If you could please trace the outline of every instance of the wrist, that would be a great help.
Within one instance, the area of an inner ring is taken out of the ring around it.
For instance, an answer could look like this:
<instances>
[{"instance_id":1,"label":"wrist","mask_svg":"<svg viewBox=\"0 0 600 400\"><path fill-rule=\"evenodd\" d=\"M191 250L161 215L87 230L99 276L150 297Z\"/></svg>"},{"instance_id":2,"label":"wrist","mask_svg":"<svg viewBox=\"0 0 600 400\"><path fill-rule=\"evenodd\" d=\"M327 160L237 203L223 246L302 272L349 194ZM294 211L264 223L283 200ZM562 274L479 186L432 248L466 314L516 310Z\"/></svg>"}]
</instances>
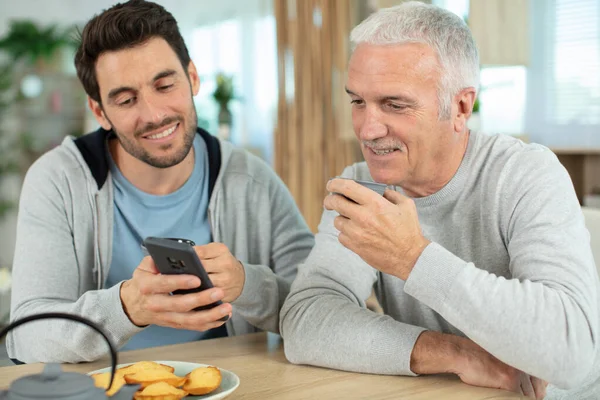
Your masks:
<instances>
[{"instance_id":1,"label":"wrist","mask_svg":"<svg viewBox=\"0 0 600 400\"><path fill-rule=\"evenodd\" d=\"M131 322L135 325L139 327L143 327L148 325L138 320L134 314L134 300L133 302L134 297L131 296L131 280L126 280L121 284L120 291L120 297L122 308L125 314Z\"/></svg>"},{"instance_id":2,"label":"wrist","mask_svg":"<svg viewBox=\"0 0 600 400\"><path fill-rule=\"evenodd\" d=\"M456 336L433 331L425 331L420 335L415 344L411 353L410 366L412 372L419 375L449 373L453 373L457 370L460 356L460 347L454 339Z\"/></svg>"},{"instance_id":3,"label":"wrist","mask_svg":"<svg viewBox=\"0 0 600 400\"><path fill-rule=\"evenodd\" d=\"M418 239L413 247L403 257L404 262L404 266L400 272L400 273L395 276L405 281L407 280L426 247L432 242L422 236Z\"/></svg>"}]
</instances>

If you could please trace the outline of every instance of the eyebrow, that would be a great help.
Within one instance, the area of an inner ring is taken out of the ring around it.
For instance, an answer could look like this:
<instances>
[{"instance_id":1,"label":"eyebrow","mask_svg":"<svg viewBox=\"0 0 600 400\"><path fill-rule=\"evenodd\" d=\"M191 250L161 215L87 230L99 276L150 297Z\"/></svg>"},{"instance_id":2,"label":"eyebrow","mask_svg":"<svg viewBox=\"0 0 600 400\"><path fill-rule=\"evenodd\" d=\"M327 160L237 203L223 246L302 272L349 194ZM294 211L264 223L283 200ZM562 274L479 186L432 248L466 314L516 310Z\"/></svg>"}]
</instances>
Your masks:
<instances>
[{"instance_id":1,"label":"eyebrow","mask_svg":"<svg viewBox=\"0 0 600 400\"><path fill-rule=\"evenodd\" d=\"M136 90L131 87L123 86L111 90L108 95L108 100L112 100L123 92L134 91ZM153 77L152 82L153 83L161 79L175 75L176 71L171 69L167 69L169 70L162 71L157 74Z\"/></svg>"},{"instance_id":2,"label":"eyebrow","mask_svg":"<svg viewBox=\"0 0 600 400\"><path fill-rule=\"evenodd\" d=\"M177 71L170 69L158 73L157 76L156 74L152 81L153 83L157 81L158 80L175 75Z\"/></svg>"},{"instance_id":3,"label":"eyebrow","mask_svg":"<svg viewBox=\"0 0 600 400\"><path fill-rule=\"evenodd\" d=\"M415 100L409 97L402 95L390 95L386 96L383 96L377 99L380 101L390 101L388 100L397 101L401 101L411 106L416 106L419 104ZM350 95L361 97L347 88L345 88L345 91Z\"/></svg>"}]
</instances>

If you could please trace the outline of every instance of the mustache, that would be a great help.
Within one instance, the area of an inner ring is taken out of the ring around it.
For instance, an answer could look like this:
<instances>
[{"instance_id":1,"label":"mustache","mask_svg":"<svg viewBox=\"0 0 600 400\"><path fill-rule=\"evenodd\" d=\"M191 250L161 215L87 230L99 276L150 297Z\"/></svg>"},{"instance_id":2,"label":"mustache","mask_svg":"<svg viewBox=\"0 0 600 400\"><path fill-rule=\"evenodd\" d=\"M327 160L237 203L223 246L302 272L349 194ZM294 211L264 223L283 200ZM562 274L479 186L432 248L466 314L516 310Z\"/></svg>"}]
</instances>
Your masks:
<instances>
[{"instance_id":1,"label":"mustache","mask_svg":"<svg viewBox=\"0 0 600 400\"><path fill-rule=\"evenodd\" d=\"M365 146L374 150L379 150L394 149L403 150L404 146L402 142L396 141L389 141L385 142L380 139L378 140L364 140L360 142Z\"/></svg>"},{"instance_id":2,"label":"mustache","mask_svg":"<svg viewBox=\"0 0 600 400\"><path fill-rule=\"evenodd\" d=\"M157 124L153 123L148 123L142 128L134 132L134 137L138 138L149 132L156 130L171 124L175 122L183 122L183 117L179 116L174 116L172 117L168 117L164 119L164 120Z\"/></svg>"}]
</instances>

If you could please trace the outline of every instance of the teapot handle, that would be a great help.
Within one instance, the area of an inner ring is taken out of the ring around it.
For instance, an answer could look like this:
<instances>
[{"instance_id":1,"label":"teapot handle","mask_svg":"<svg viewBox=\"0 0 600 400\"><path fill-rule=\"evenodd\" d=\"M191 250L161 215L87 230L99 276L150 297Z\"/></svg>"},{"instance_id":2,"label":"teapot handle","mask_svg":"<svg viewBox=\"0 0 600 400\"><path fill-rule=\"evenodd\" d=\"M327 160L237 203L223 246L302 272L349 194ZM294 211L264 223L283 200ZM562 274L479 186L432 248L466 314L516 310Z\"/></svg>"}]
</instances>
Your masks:
<instances>
[{"instance_id":1,"label":"teapot handle","mask_svg":"<svg viewBox=\"0 0 600 400\"><path fill-rule=\"evenodd\" d=\"M82 323L88 326L100 334L108 344L111 356L111 375L109 383L106 390L110 389L112 385L116 370L117 362L117 352L113 343L103 330L95 323L80 316L64 313L42 313L34 315L28 316L12 322L2 330L0 332L0 340L11 330L25 323L42 319L66 319ZM0 400L3 400L3 394L0 390Z\"/></svg>"}]
</instances>

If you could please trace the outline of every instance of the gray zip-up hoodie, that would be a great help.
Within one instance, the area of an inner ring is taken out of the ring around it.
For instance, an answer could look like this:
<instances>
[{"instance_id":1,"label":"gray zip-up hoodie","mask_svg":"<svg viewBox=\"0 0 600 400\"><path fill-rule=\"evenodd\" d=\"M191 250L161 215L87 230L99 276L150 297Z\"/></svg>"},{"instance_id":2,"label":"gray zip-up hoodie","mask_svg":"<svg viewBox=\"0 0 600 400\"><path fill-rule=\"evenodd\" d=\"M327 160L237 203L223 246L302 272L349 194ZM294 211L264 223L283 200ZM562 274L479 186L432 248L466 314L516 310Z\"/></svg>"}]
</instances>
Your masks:
<instances>
[{"instance_id":1,"label":"gray zip-up hoodie","mask_svg":"<svg viewBox=\"0 0 600 400\"><path fill-rule=\"evenodd\" d=\"M142 329L132 324L124 312L120 300L120 284L105 289L104 284L111 262L113 244L113 186L106 158L106 141L110 133L102 129L76 140L67 136L62 144L37 160L27 173L22 190L18 218L11 305L11 320L42 312L65 312L81 315L101 325L119 348ZM233 316L225 325L230 336L264 330L278 332L279 312L300 263L306 258L314 243L313 237L288 190L270 167L256 157L199 129L198 133L206 140L209 156L209 186L211 191L208 213L214 243L223 242L245 267L245 283L241 296L233 302ZM107 353L108 348L99 335L84 325L62 320L46 320L27 324L12 331L7 338L8 355L23 362L78 362L95 360Z\"/></svg>"}]
</instances>

